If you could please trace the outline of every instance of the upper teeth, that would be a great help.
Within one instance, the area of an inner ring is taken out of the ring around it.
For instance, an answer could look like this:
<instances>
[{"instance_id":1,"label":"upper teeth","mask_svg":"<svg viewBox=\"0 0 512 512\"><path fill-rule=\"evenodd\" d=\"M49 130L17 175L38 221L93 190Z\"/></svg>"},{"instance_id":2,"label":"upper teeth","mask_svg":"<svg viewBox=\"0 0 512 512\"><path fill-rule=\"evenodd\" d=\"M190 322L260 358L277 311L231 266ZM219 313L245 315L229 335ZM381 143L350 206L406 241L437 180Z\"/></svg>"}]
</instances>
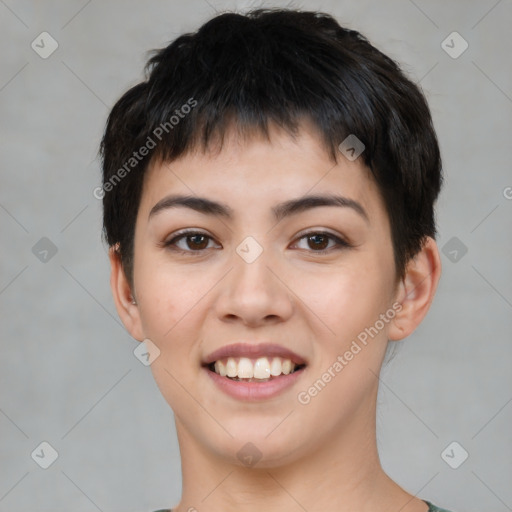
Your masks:
<instances>
[{"instance_id":1,"label":"upper teeth","mask_svg":"<svg viewBox=\"0 0 512 512\"><path fill-rule=\"evenodd\" d=\"M261 357L255 360L244 357L238 358L230 357L226 359L215 361L215 372L222 376L226 376L234 378L248 378L267 379L273 376L278 376L282 373L286 375L292 372L296 366L291 360L273 356L271 364L268 357Z\"/></svg>"}]
</instances>

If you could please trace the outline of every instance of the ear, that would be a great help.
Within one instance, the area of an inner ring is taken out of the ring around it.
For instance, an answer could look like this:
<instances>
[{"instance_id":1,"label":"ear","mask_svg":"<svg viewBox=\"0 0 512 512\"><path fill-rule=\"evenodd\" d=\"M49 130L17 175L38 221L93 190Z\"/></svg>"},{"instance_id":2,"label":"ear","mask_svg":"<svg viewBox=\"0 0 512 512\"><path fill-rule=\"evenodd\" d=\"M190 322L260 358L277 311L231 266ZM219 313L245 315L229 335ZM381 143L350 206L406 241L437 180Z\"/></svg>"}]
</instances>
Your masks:
<instances>
[{"instance_id":1,"label":"ear","mask_svg":"<svg viewBox=\"0 0 512 512\"><path fill-rule=\"evenodd\" d=\"M135 303L130 286L122 265L120 254L117 245L109 248L109 256L111 267L110 283L114 301L119 317L132 337L139 341L145 339L143 332L140 316L139 305Z\"/></svg>"},{"instance_id":2,"label":"ear","mask_svg":"<svg viewBox=\"0 0 512 512\"><path fill-rule=\"evenodd\" d=\"M401 304L401 308L390 323L388 334L389 339L395 341L405 338L415 330L427 314L436 291L441 272L441 261L437 245L434 239L427 237L420 252L408 262L405 276L399 284L395 300Z\"/></svg>"}]
</instances>

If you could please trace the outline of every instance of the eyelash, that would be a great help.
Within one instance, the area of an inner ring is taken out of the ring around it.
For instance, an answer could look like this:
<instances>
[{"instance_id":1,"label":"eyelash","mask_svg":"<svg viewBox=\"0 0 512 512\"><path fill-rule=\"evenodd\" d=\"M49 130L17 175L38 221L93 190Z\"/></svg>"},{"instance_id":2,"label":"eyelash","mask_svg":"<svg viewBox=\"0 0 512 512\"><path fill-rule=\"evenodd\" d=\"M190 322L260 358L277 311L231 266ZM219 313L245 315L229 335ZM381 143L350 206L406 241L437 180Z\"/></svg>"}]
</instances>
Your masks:
<instances>
[{"instance_id":1,"label":"eyelash","mask_svg":"<svg viewBox=\"0 0 512 512\"><path fill-rule=\"evenodd\" d=\"M208 249L191 250L187 250L176 248L175 244L182 239L185 239L196 235L203 236L213 241L212 237L202 232L193 230L186 230L179 233L171 239L163 243L162 246L180 254L190 254L199 255ZM326 237L334 241L336 245L327 249L317 250L311 250L310 252L317 254L326 254L334 250L341 250L353 247L353 246L343 239L331 233L322 231L311 231L301 235L298 239L299 241L305 238L315 235L320 235Z\"/></svg>"}]
</instances>

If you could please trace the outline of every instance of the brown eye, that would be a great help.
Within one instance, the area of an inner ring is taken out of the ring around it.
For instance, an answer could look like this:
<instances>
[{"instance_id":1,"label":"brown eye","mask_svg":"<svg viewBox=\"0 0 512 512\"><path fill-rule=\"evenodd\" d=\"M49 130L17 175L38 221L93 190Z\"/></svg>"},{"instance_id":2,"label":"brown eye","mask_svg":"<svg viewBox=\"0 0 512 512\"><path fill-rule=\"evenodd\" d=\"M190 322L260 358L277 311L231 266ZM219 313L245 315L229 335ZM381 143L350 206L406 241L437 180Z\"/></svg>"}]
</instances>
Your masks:
<instances>
[{"instance_id":1,"label":"brown eye","mask_svg":"<svg viewBox=\"0 0 512 512\"><path fill-rule=\"evenodd\" d=\"M199 250L204 249L207 247L208 243L208 238L210 238L204 235L196 234L194 235L189 235L183 238L188 241L187 242L188 247L194 250Z\"/></svg>"},{"instance_id":2,"label":"brown eye","mask_svg":"<svg viewBox=\"0 0 512 512\"><path fill-rule=\"evenodd\" d=\"M317 250L324 250L327 248L329 241L329 237L323 234L314 234L312 235L308 235L307 237L309 245L312 249Z\"/></svg>"},{"instance_id":3,"label":"brown eye","mask_svg":"<svg viewBox=\"0 0 512 512\"><path fill-rule=\"evenodd\" d=\"M189 231L187 232L183 232L179 234L163 244L163 246L175 252L188 253L201 253L208 248L209 242L213 240L210 236L200 232Z\"/></svg>"},{"instance_id":4,"label":"brown eye","mask_svg":"<svg viewBox=\"0 0 512 512\"><path fill-rule=\"evenodd\" d=\"M306 240L307 247L299 247L299 248L308 250L311 252L322 253L326 253L332 250L339 250L352 247L349 243L339 237L327 232L310 232L300 237L299 242Z\"/></svg>"}]
</instances>

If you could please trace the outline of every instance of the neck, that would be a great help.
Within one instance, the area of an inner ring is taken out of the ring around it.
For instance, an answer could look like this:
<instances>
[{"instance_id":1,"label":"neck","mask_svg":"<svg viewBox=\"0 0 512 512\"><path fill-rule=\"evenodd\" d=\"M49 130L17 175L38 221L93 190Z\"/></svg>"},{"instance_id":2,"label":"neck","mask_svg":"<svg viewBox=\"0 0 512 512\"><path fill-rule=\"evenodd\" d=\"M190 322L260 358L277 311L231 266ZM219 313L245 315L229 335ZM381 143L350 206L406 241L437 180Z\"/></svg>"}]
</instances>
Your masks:
<instances>
[{"instance_id":1,"label":"neck","mask_svg":"<svg viewBox=\"0 0 512 512\"><path fill-rule=\"evenodd\" d=\"M340 512L400 510L404 512L427 512L426 504L407 493L387 476L381 467L376 444L375 421L375 406L374 402L361 407L349 424L339 426L328 439L321 439L319 444L303 451L301 456L285 464L266 464L264 457L254 467L247 467L212 452L195 439L176 416L176 426L180 448L182 467L182 499L172 512L203 510L211 512L275 512L285 510L335 510Z\"/></svg>"}]
</instances>

